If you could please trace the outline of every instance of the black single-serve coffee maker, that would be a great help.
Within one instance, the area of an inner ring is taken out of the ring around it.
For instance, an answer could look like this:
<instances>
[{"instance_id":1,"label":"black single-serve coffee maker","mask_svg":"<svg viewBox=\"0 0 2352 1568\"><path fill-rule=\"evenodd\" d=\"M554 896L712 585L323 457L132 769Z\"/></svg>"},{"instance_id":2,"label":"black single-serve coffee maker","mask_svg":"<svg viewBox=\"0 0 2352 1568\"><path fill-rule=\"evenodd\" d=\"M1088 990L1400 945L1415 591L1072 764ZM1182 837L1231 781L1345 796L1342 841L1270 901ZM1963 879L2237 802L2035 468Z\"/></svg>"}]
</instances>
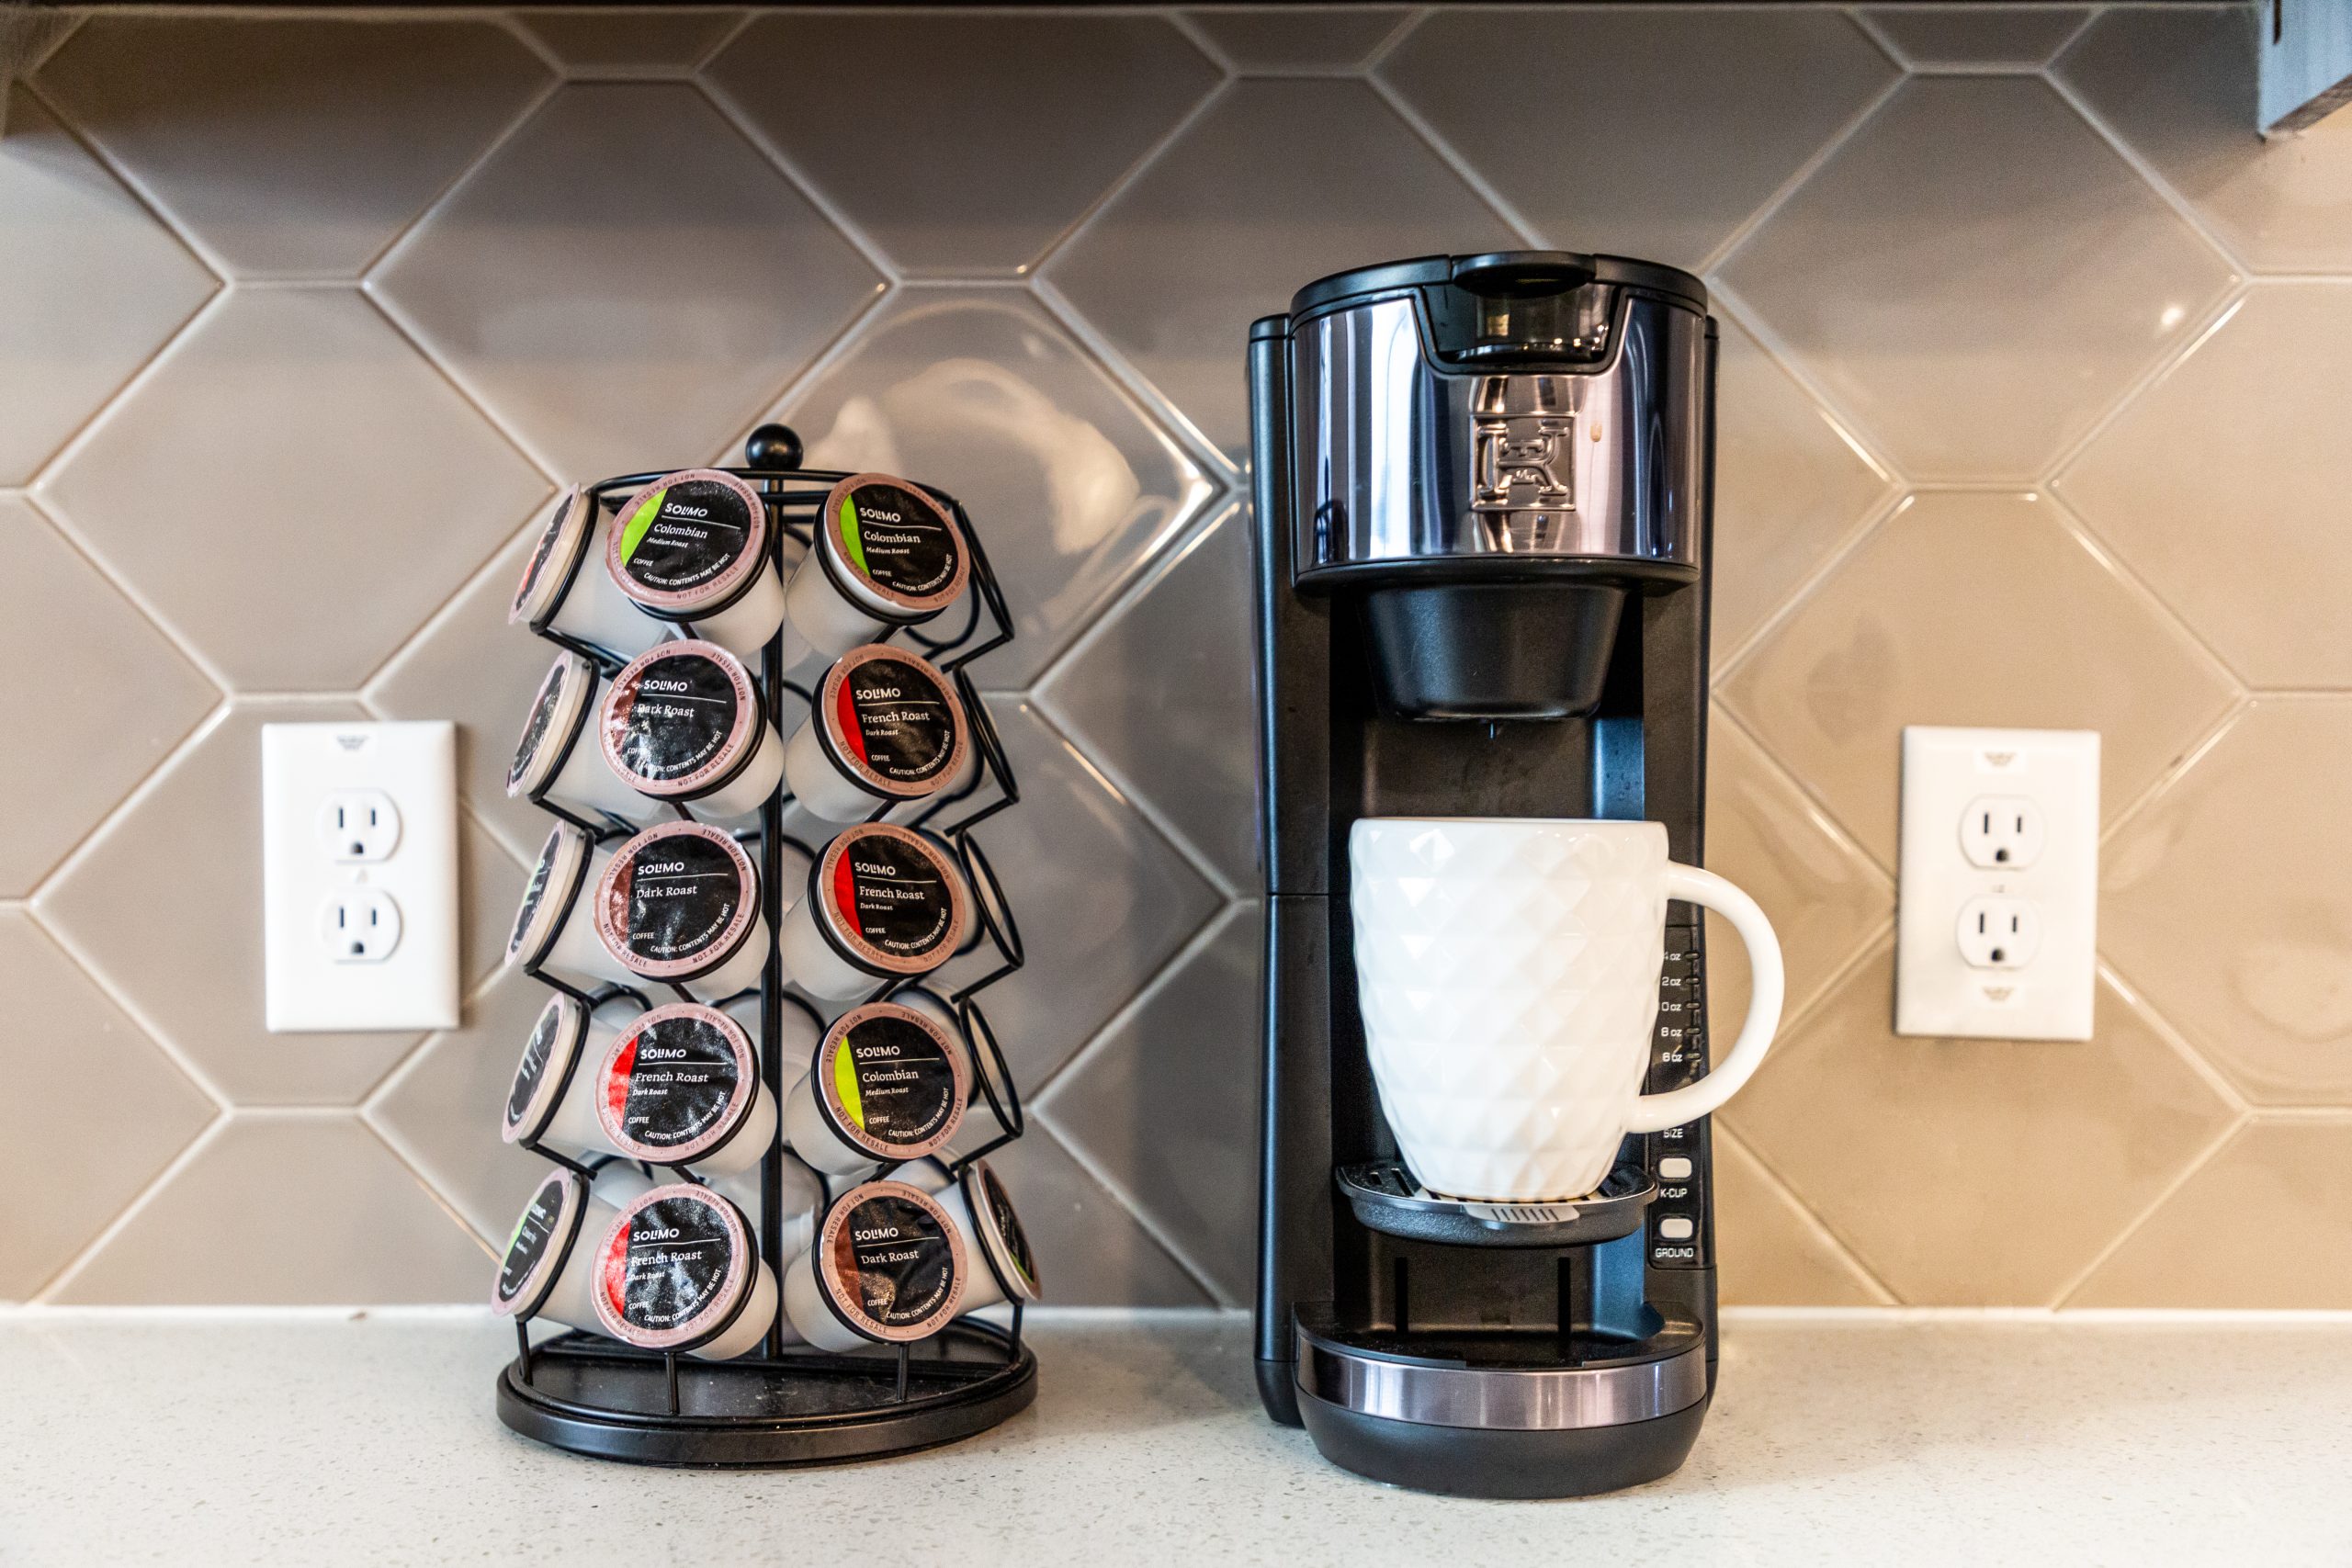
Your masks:
<instances>
[{"instance_id":1,"label":"black single-serve coffee maker","mask_svg":"<svg viewBox=\"0 0 2352 1568\"><path fill-rule=\"evenodd\" d=\"M1626 1138L1602 1187L1571 1201L1477 1203L1424 1191L1400 1159L1371 1078L1353 964L1347 842L1360 817L1644 818L1665 825L1673 859L1697 864L1702 851L1714 329L1701 280L1663 265L1566 253L1513 253L1399 261L1322 278L1250 330L1262 859L1267 903L1261 1254L1255 1337L1261 1395L1276 1421L1305 1425L1327 1458L1369 1476L1430 1491L1554 1497L1621 1488L1671 1472L1690 1450L1713 1389L1716 1337L1710 1145L1705 1122ZM1698 911L1672 905L1648 1089L1678 1088L1707 1068Z\"/></svg>"}]
</instances>

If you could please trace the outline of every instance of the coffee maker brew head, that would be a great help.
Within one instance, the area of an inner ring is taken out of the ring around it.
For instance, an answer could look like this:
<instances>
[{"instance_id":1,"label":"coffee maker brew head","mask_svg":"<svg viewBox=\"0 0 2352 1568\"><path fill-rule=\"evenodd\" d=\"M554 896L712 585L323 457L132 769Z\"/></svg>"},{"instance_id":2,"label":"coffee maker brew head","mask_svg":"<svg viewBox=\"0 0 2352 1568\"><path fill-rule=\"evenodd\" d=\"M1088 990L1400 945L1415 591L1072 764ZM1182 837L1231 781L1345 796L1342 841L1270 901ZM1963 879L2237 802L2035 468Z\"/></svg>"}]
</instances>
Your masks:
<instances>
[{"instance_id":1,"label":"coffee maker brew head","mask_svg":"<svg viewBox=\"0 0 2352 1568\"><path fill-rule=\"evenodd\" d=\"M1703 285L1678 269L1611 256L1529 252L1421 258L1340 273L1300 289L1288 315L1258 322L1253 337L1289 337L1291 485L1296 587L1354 602L1363 618L1377 701L1388 714L1421 719L1562 719L1596 710L1628 596L1670 591L1697 580L1702 568L1711 330Z\"/></svg>"}]
</instances>

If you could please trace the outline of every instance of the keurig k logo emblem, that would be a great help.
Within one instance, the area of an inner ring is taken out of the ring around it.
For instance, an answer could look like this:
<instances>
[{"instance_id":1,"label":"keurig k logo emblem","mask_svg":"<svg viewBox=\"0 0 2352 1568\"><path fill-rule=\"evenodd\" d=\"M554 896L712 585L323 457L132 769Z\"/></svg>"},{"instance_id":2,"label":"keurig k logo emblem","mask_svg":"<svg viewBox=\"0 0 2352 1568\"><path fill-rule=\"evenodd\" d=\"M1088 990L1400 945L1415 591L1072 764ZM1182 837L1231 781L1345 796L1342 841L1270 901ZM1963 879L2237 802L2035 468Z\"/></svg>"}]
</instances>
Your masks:
<instances>
[{"instance_id":1,"label":"keurig k logo emblem","mask_svg":"<svg viewBox=\"0 0 2352 1568\"><path fill-rule=\"evenodd\" d=\"M1479 513L1575 509L1568 441L1573 426L1573 411L1566 405L1559 378L1546 375L1520 376L1496 375L1480 378L1473 392L1474 449L1472 508Z\"/></svg>"}]
</instances>

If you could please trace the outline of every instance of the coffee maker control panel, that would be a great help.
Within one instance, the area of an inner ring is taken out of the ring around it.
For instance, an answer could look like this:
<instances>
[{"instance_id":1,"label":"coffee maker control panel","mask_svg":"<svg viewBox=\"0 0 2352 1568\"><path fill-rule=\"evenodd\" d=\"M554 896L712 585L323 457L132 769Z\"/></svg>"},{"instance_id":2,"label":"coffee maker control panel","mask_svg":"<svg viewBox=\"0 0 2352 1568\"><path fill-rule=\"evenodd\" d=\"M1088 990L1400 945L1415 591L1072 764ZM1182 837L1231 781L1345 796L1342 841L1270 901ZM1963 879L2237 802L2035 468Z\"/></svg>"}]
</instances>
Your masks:
<instances>
[{"instance_id":1,"label":"coffee maker control panel","mask_svg":"<svg viewBox=\"0 0 2352 1568\"><path fill-rule=\"evenodd\" d=\"M1649 1262L1656 1268L1693 1269L1708 1267L1712 1239L1705 1200L1710 1164L1705 1123L1697 1122L1646 1135L1646 1158L1658 1194L1648 1213ZM1702 942L1700 926L1670 923L1667 929L1667 952L1660 982L1660 1003L1646 1090L1653 1093L1681 1088L1703 1075L1707 1066Z\"/></svg>"}]
</instances>

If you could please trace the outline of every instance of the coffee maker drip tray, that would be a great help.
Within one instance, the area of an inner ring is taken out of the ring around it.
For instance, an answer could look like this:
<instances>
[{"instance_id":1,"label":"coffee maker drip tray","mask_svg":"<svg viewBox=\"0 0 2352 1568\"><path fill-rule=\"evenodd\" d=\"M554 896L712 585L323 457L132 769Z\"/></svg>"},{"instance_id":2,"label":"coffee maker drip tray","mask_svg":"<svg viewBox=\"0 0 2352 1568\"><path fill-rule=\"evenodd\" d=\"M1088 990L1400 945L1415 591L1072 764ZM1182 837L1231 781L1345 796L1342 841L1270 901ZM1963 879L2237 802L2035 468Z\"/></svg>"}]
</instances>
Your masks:
<instances>
[{"instance_id":1,"label":"coffee maker drip tray","mask_svg":"<svg viewBox=\"0 0 2352 1568\"><path fill-rule=\"evenodd\" d=\"M1336 1183L1360 1223L1373 1230L1408 1240L1466 1247L1551 1248L1595 1244L1626 1236L1640 1228L1646 1210L1657 1196L1656 1183L1639 1164L1620 1164L1593 1193L1573 1201L1543 1202L1486 1202L1437 1196L1419 1186L1401 1161L1392 1159L1342 1168L1334 1172Z\"/></svg>"}]
</instances>

